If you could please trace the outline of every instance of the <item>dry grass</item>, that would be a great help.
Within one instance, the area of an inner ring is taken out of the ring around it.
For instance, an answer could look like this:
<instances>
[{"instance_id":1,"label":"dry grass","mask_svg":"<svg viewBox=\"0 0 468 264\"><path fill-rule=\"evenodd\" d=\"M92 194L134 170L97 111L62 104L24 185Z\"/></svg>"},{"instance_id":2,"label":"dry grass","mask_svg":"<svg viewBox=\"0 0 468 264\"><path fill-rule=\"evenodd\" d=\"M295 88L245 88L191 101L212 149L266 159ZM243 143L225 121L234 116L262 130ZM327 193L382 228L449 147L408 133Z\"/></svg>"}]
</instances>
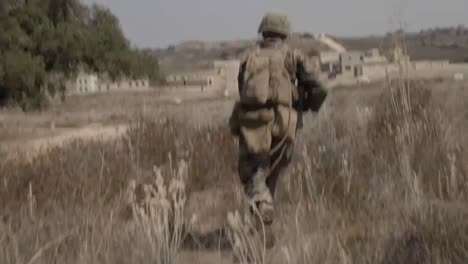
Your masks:
<instances>
[{"instance_id":1,"label":"dry grass","mask_svg":"<svg viewBox=\"0 0 468 264\"><path fill-rule=\"evenodd\" d=\"M458 84L420 82L396 83L355 90L337 89L320 115L306 118L305 130L301 135L305 147L298 146L295 163L281 184L277 199L280 206L280 216L274 227L279 239L276 249L256 256L256 263L463 263L468 260L468 232L466 204L468 200L466 132L468 119L466 95L468 87ZM204 112L213 117L209 122L180 122L188 119L205 120L196 104L170 108L164 113L172 113L176 121L161 120L154 112L143 113L144 117L134 121L128 133L117 140L108 142L76 140L62 148L53 148L28 163L0 160L0 263L179 263L178 252L189 252L194 260L199 252L212 251L210 263L230 263L222 253L227 245L220 237L207 234L228 223L218 223L212 219L226 219L227 213L239 207L239 187L236 175L236 144L225 126L230 105L225 102L209 103ZM254 252L248 245L253 238L245 232L240 234L242 243L233 251L246 256ZM196 233L200 225L212 225L211 229L203 234ZM217 203L216 210L205 210L209 202ZM129 201L129 192L138 196Z\"/></svg>"},{"instance_id":2,"label":"dry grass","mask_svg":"<svg viewBox=\"0 0 468 264\"><path fill-rule=\"evenodd\" d=\"M461 205L467 202L467 149L459 143L463 138L454 138L456 129L450 121L456 113L435 106L436 99L432 98L432 91L418 83L404 83L400 85L387 87L367 111L357 111L353 119L348 115L337 118L334 113L327 113L322 117L331 121L320 127L303 155L302 160L290 178L284 182L287 187L283 195L285 210L291 213L286 214L279 228L288 234L295 233L294 239L286 239L287 255L294 263L461 263L467 260L468 246L466 238L466 224L462 220L467 212ZM290 208L290 203L299 205Z\"/></svg>"},{"instance_id":3,"label":"dry grass","mask_svg":"<svg viewBox=\"0 0 468 264\"><path fill-rule=\"evenodd\" d=\"M149 243L158 236L147 237L142 229L128 229L137 224L144 224L148 227L157 227L151 224L152 218L146 220L140 216L136 224L127 200L127 189L136 183L137 188L153 182L153 166L157 165L168 182L174 180L176 173L172 163L181 160L187 160L189 168L187 178L188 190L184 194L203 190L204 188L218 186L225 188L236 181L232 170L220 165L216 170L212 170L212 160L222 158L210 145L225 146L226 161L234 162L234 141L227 135L227 129L202 128L196 129L184 129L172 121L149 121L145 122L135 122L126 135L117 141L105 142L74 141L62 148L52 148L29 163L0 160L1 187L0 192L1 223L0 228L2 257L1 263L22 263L29 260L47 244L64 234L70 234L48 247L34 263L117 263L153 263L153 257L162 256ZM174 193L177 185L168 189L168 195L179 195L181 191ZM141 248L131 253L127 251L135 245L141 245ZM169 226L173 221L166 221ZM177 244L172 247L177 250ZM167 261L157 263L171 263Z\"/></svg>"},{"instance_id":4,"label":"dry grass","mask_svg":"<svg viewBox=\"0 0 468 264\"><path fill-rule=\"evenodd\" d=\"M149 116L153 119L158 119L170 116L185 120L193 126L199 123L200 117L210 113L214 110L221 108L229 108L229 105L219 98L223 95L210 93L198 94L182 92L176 89L172 91L156 89L154 91L124 92L118 92L106 94L96 94L67 97L66 103L54 102L49 110L35 113L25 113L18 109L0 109L0 143L15 142L34 139L52 135L58 135L91 125L112 126L127 124L135 120L137 115ZM196 123L191 118L192 113L186 110L203 101L208 102L209 107L196 112ZM183 101L185 109L175 104L175 97ZM222 120L224 116L215 117L217 121Z\"/></svg>"}]
</instances>

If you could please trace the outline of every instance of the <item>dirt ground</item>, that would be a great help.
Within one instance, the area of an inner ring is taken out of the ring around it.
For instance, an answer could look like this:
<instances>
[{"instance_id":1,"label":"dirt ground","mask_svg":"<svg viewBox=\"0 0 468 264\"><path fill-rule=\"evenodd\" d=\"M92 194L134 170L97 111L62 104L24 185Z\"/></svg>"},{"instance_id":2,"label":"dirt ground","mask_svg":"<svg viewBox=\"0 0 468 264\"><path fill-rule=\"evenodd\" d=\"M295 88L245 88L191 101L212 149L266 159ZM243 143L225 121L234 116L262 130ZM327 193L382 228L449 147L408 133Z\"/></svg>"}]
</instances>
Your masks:
<instances>
[{"instance_id":1,"label":"dirt ground","mask_svg":"<svg viewBox=\"0 0 468 264\"><path fill-rule=\"evenodd\" d=\"M202 126L219 123L225 119L233 104L233 99L225 98L218 94L207 93L195 96L175 93L170 95L153 92L122 92L108 95L101 94L85 96L75 96L68 98L65 103L57 103L48 111L37 113L26 113L13 109L0 111L0 151L6 151L12 154L16 153L31 158L39 152L51 147L57 146L74 139L112 139L124 133L128 125L138 116L150 116L155 119L162 119L167 118L172 119L195 126Z\"/></svg>"}]
</instances>

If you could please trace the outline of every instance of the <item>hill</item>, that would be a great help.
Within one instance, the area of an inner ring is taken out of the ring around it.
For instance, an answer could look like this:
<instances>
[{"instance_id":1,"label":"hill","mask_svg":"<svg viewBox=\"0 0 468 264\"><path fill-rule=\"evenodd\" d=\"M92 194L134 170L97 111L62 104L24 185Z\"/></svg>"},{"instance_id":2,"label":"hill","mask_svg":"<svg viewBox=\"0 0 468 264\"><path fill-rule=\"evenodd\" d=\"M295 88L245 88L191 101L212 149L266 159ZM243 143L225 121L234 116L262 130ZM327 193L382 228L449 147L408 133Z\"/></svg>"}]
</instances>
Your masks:
<instances>
[{"instance_id":1,"label":"hill","mask_svg":"<svg viewBox=\"0 0 468 264\"><path fill-rule=\"evenodd\" d=\"M159 59L162 71L167 74L175 72L182 72L206 69L210 67L213 60L224 59L239 59L245 51L255 43L255 40L237 40L235 41L214 42L196 41L188 41L177 44L164 49L153 50L153 52ZM449 60L452 62L468 62L468 29L464 26L456 26L458 27L429 29L418 32L405 32L406 43L409 54L412 60ZM379 48L383 50L389 50L394 44L394 33L388 33L385 35L347 38L336 36L331 37L344 45L349 50L368 50L374 48ZM288 41L292 47L299 49L309 56L314 56L319 52L329 50L329 48L315 38L312 34L306 33L295 33Z\"/></svg>"},{"instance_id":2,"label":"hill","mask_svg":"<svg viewBox=\"0 0 468 264\"><path fill-rule=\"evenodd\" d=\"M181 72L197 69L205 69L211 66L212 60L227 59L239 59L249 47L255 44L255 40L239 40L235 41L215 42L189 41L170 46L165 49L161 49L153 51L155 55L159 58L161 69L164 73ZM303 34L295 33L288 41L291 46L299 49L309 56L313 56L318 54L318 52L328 50L328 48L317 40L310 34Z\"/></svg>"},{"instance_id":3,"label":"hill","mask_svg":"<svg viewBox=\"0 0 468 264\"><path fill-rule=\"evenodd\" d=\"M458 27L439 28L424 30L415 33L410 32L405 33L406 44L410 57L414 60L449 60L453 62L468 62L468 29L464 26L456 26ZM393 38L394 34L389 33L384 36L357 37L355 38L345 38L335 37L339 42L343 43L346 48L352 50L363 50L378 47L384 50L390 48L393 44Z\"/></svg>"}]
</instances>

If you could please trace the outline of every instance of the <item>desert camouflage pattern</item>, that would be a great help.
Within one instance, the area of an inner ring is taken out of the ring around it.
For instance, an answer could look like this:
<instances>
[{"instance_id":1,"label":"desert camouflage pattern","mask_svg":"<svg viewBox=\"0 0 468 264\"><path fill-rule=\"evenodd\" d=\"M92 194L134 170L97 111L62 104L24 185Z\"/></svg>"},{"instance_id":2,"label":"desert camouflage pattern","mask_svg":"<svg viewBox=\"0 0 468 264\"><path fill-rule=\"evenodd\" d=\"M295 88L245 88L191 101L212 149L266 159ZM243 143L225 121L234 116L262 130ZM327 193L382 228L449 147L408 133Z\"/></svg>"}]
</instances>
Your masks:
<instances>
[{"instance_id":1,"label":"desert camouflage pattern","mask_svg":"<svg viewBox=\"0 0 468 264\"><path fill-rule=\"evenodd\" d=\"M291 29L290 23L286 15L271 13L267 13L263 18L260 24L258 31L258 33L270 32L278 34L285 36L289 36Z\"/></svg>"},{"instance_id":2,"label":"desert camouflage pattern","mask_svg":"<svg viewBox=\"0 0 468 264\"><path fill-rule=\"evenodd\" d=\"M296 107L299 95L298 87L304 91L311 91L321 85L317 76L317 69L310 67L305 57L299 50L288 49L288 58L285 64L291 78L292 89L294 104L293 108L280 104L265 104L254 107L244 105L240 102L236 103L229 121L230 127L233 134L239 137L239 154L238 171L252 212L257 212L265 225L271 225L274 219L275 208L274 203L274 197L278 179L282 171L290 164L296 139L297 132L300 127L299 122L299 116L300 110ZM257 45L261 47L274 47L283 48L286 44L282 38L266 38ZM241 63L239 74L239 94L242 93L246 60ZM278 151L274 153L269 153L279 142L283 143Z\"/></svg>"}]
</instances>

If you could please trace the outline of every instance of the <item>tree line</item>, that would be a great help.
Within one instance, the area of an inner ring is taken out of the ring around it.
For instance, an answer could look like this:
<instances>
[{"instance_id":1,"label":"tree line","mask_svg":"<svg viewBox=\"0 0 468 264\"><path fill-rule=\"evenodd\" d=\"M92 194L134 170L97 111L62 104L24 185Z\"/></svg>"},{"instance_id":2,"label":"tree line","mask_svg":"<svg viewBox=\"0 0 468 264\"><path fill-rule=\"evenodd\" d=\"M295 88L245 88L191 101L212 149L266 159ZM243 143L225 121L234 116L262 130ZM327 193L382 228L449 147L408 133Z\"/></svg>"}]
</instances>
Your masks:
<instances>
[{"instance_id":1,"label":"tree line","mask_svg":"<svg viewBox=\"0 0 468 264\"><path fill-rule=\"evenodd\" d=\"M64 80L73 76L81 68L94 72L105 73L112 79L124 76L131 78L148 77L153 83L159 79L158 60L146 52L132 48L122 31L118 19L106 8L96 5L89 7L82 4L77 0L0 0L0 106L11 104L16 104L25 109L35 109L47 107L47 97L65 93Z\"/></svg>"}]
</instances>

